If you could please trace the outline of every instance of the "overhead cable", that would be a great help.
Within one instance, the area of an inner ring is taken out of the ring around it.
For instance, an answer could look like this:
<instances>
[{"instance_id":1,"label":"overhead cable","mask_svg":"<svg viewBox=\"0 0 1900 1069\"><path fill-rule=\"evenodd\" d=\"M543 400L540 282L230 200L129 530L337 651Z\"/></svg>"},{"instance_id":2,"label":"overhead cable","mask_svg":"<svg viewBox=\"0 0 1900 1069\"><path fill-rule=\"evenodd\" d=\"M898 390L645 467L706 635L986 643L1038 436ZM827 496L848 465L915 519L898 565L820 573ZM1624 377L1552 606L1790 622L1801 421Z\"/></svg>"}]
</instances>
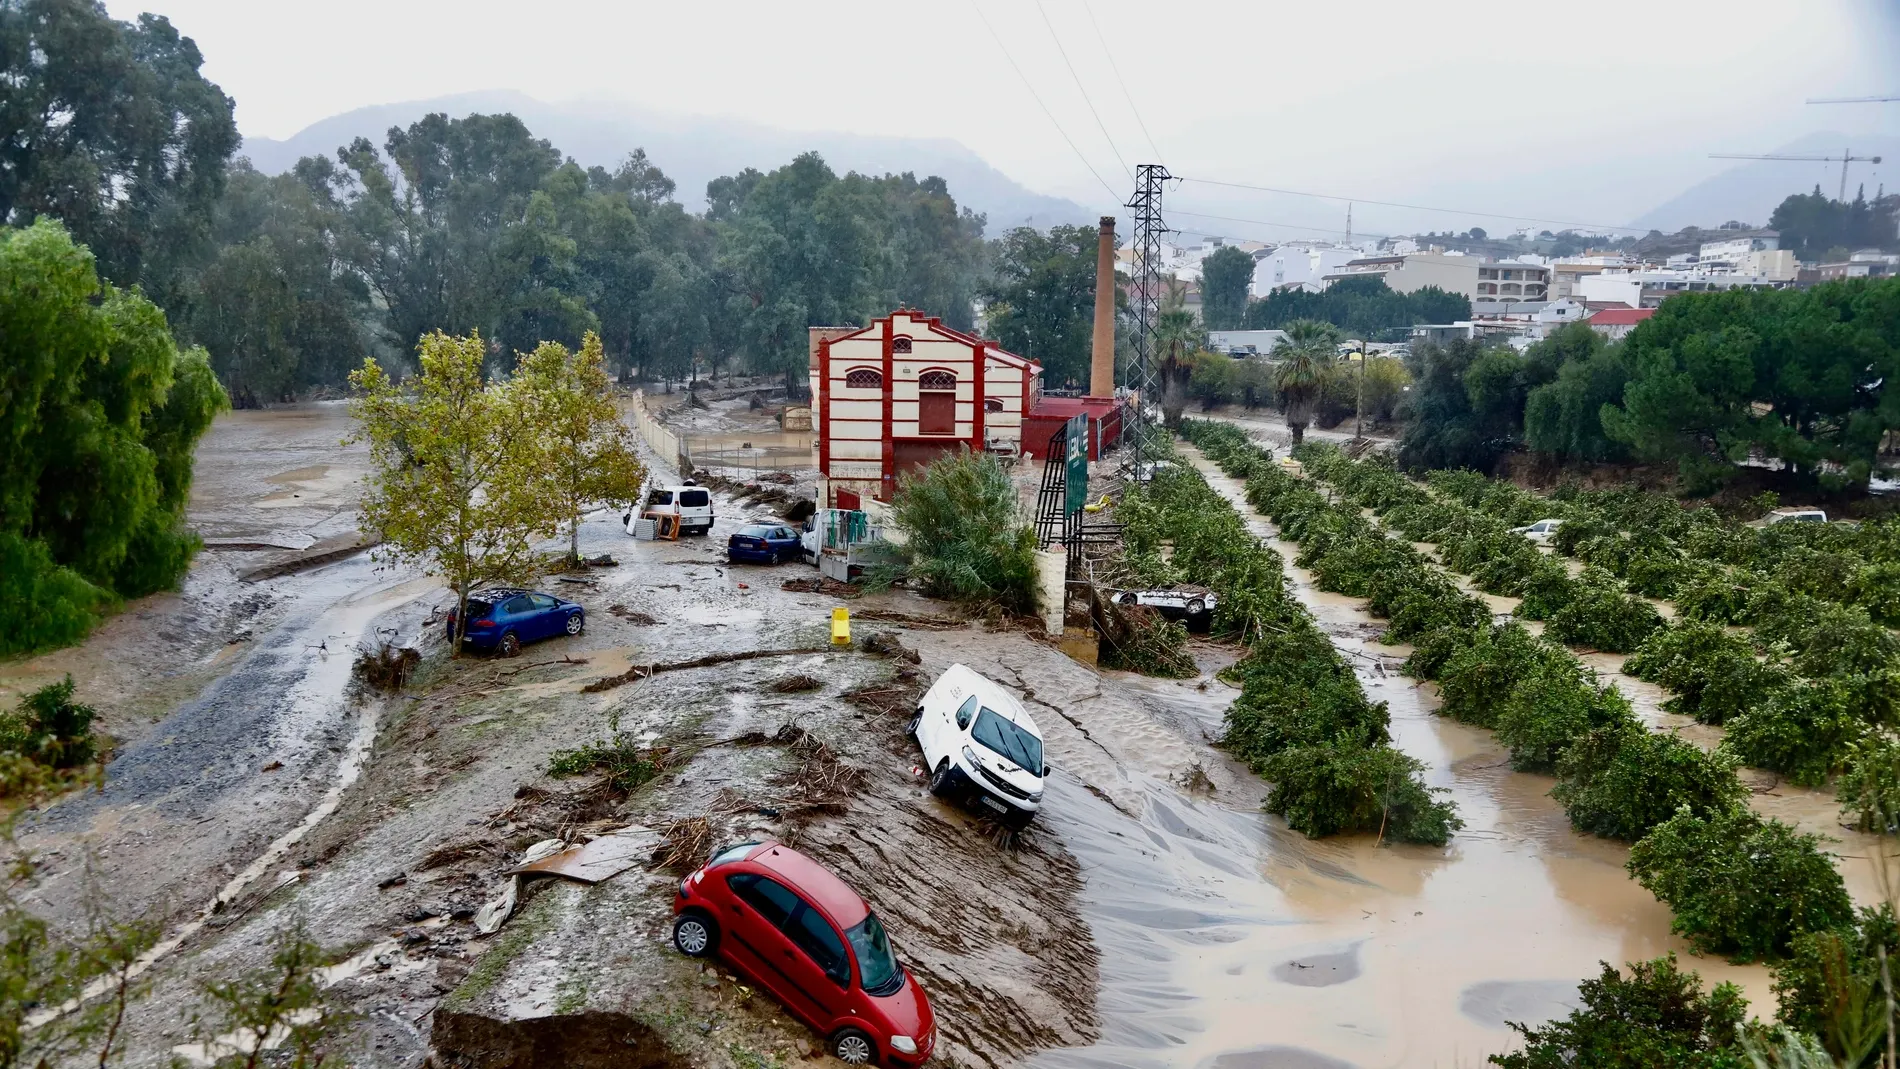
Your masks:
<instances>
[{"instance_id":1,"label":"overhead cable","mask_svg":"<svg viewBox=\"0 0 1900 1069\"><path fill-rule=\"evenodd\" d=\"M1601 231L1619 231L1631 233L1647 233L1645 228L1570 221L1494 212L1475 211L1378 200L1360 197L1317 193L1203 178L1181 177L1181 181L1243 189L1287 195L1425 211L1544 224Z\"/></svg>"},{"instance_id":2,"label":"overhead cable","mask_svg":"<svg viewBox=\"0 0 1900 1069\"><path fill-rule=\"evenodd\" d=\"M1048 17L1042 0L1037 0L1037 9L1061 57L1085 103L1113 153L1132 182L1135 174L1122 156L1093 102L1068 56L1057 32Z\"/></svg>"},{"instance_id":3,"label":"overhead cable","mask_svg":"<svg viewBox=\"0 0 1900 1069\"><path fill-rule=\"evenodd\" d=\"M1121 198L1092 165L1037 93L1026 75L1017 63L975 0L970 0L972 7L994 40L999 50L1015 71L1029 93L1078 158L1103 187L1113 202L1119 205Z\"/></svg>"},{"instance_id":4,"label":"overhead cable","mask_svg":"<svg viewBox=\"0 0 1900 1069\"><path fill-rule=\"evenodd\" d=\"M1082 0L1083 9L1087 15L1118 84L1154 155L1156 162L1161 163L1165 166L1165 160L1148 129L1121 74L1112 53L1086 0Z\"/></svg>"},{"instance_id":5,"label":"overhead cable","mask_svg":"<svg viewBox=\"0 0 1900 1069\"><path fill-rule=\"evenodd\" d=\"M1180 215L1231 222L1249 223L1259 225L1311 231L1320 233L1350 235L1352 231L1343 231L1337 228L1327 228L1256 219L1186 211L1171 207L1168 211L1169 216ZM1387 236L1362 232L1361 236L1368 238L1382 238ZM1186 232L1203 233L1199 231L1183 231ZM1211 234L1207 236L1223 236Z\"/></svg>"}]
</instances>

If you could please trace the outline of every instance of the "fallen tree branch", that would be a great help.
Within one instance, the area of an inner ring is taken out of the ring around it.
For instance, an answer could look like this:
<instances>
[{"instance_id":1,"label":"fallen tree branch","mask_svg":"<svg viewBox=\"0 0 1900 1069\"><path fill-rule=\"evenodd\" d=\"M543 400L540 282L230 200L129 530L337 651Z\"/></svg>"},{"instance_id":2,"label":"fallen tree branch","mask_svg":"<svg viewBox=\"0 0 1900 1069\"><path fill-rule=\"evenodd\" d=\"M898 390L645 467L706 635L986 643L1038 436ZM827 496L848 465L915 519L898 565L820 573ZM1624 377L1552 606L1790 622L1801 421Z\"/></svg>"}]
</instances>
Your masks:
<instances>
[{"instance_id":1,"label":"fallen tree branch","mask_svg":"<svg viewBox=\"0 0 1900 1069\"><path fill-rule=\"evenodd\" d=\"M711 655L684 661L632 666L622 674L601 679L580 688L583 693L598 693L647 678L662 672L677 671L768 657L818 654L832 651L834 647L826 645L783 649L745 651Z\"/></svg>"}]
</instances>

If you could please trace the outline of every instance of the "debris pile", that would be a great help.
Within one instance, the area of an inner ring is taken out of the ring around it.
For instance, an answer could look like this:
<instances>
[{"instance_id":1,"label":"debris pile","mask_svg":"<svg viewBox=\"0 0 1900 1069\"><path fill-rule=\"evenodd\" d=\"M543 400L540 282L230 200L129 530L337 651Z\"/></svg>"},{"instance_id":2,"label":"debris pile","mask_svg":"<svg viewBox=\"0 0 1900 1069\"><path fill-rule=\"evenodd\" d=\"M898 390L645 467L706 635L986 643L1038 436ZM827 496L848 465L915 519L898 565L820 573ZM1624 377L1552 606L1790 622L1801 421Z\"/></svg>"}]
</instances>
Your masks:
<instances>
[{"instance_id":1,"label":"debris pile","mask_svg":"<svg viewBox=\"0 0 1900 1069\"><path fill-rule=\"evenodd\" d=\"M413 676L421 661L421 653L413 647L400 647L387 640L381 640L375 646L359 645L353 671L355 678L374 689L387 692L400 691Z\"/></svg>"}]
</instances>

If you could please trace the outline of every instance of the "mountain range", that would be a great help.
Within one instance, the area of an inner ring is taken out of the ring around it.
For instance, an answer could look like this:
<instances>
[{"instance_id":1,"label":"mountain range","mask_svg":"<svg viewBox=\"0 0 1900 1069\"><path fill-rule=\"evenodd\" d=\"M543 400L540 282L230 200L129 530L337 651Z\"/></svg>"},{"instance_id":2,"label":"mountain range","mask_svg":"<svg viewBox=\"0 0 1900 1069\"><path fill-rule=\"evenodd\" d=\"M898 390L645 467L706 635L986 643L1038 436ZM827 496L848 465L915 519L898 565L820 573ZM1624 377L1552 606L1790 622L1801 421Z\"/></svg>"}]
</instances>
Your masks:
<instances>
[{"instance_id":1,"label":"mountain range","mask_svg":"<svg viewBox=\"0 0 1900 1069\"><path fill-rule=\"evenodd\" d=\"M513 91L481 91L428 99L364 107L318 121L285 140L246 137L239 152L265 173L283 173L304 155L331 154L361 135L380 147L390 126L406 126L427 114L513 113L533 132L582 165L613 167L635 148L644 148L649 159L677 183L676 198L690 210L702 210L707 182L751 166L767 172L815 149L839 174L849 170L876 175L907 172L944 177L958 204L985 215L990 235L1015 226L1094 223L1094 217L1075 202L1030 191L954 140L783 130L731 119L659 113L616 101L588 99L550 103Z\"/></svg>"},{"instance_id":2,"label":"mountain range","mask_svg":"<svg viewBox=\"0 0 1900 1069\"><path fill-rule=\"evenodd\" d=\"M1673 233L1688 225L1713 228L1732 220L1765 227L1775 207L1790 194L1810 192L1817 183L1830 198L1838 195L1841 164L1759 160L1742 162L1688 188L1632 222L1633 226ZM1855 162L1848 169L1847 197L1851 199L1861 184L1871 201L1885 175L1900 175L1900 140L1892 136L1857 135L1823 132L1809 135L1773 150L1778 155L1830 155L1837 159L1850 148L1852 156L1882 156L1883 163Z\"/></svg>"},{"instance_id":3,"label":"mountain range","mask_svg":"<svg viewBox=\"0 0 1900 1069\"><path fill-rule=\"evenodd\" d=\"M1074 201L1029 190L955 140L786 130L734 119L659 112L604 98L548 102L515 91L489 90L360 108L318 121L284 140L247 136L241 150L261 172L282 173L302 156L333 152L360 135L380 146L391 126L405 126L434 111L452 115L509 112L580 164L612 167L638 146L677 183L676 198L691 211L703 209L706 183L747 168L774 169L803 152L817 150L835 170L876 174L909 172L943 177L959 204L985 215L991 236L1016 225L1093 224L1095 216ZM1687 226L1714 228L1731 219L1761 226L1786 195L1811 189L1817 181L1830 196L1838 190L1839 165L1747 160L1705 179L1632 221L1632 226L1672 233ZM1849 173L1849 197L1863 181L1871 198L1885 172L1900 165L1900 138L1827 132L1810 135L1774 150L1783 155L1837 155L1850 146L1855 156L1882 156L1884 164L1854 163ZM1311 204L1288 205L1283 214L1311 210Z\"/></svg>"}]
</instances>

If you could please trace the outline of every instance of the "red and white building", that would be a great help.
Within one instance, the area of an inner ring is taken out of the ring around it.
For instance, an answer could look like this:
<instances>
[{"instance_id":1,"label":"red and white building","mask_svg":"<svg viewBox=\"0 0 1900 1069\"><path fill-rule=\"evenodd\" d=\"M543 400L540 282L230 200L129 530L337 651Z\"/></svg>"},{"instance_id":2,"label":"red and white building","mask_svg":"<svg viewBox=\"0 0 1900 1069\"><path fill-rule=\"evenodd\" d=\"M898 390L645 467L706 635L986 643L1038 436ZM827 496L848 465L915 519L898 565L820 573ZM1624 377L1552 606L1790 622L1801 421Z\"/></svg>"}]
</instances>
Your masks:
<instances>
[{"instance_id":1,"label":"red and white building","mask_svg":"<svg viewBox=\"0 0 1900 1069\"><path fill-rule=\"evenodd\" d=\"M959 449L1020 453L1025 413L1034 406L1040 392L1040 365L952 327L920 311L901 308L860 328L810 328L810 384L820 507L857 508L863 500L890 501L899 475Z\"/></svg>"}]
</instances>

